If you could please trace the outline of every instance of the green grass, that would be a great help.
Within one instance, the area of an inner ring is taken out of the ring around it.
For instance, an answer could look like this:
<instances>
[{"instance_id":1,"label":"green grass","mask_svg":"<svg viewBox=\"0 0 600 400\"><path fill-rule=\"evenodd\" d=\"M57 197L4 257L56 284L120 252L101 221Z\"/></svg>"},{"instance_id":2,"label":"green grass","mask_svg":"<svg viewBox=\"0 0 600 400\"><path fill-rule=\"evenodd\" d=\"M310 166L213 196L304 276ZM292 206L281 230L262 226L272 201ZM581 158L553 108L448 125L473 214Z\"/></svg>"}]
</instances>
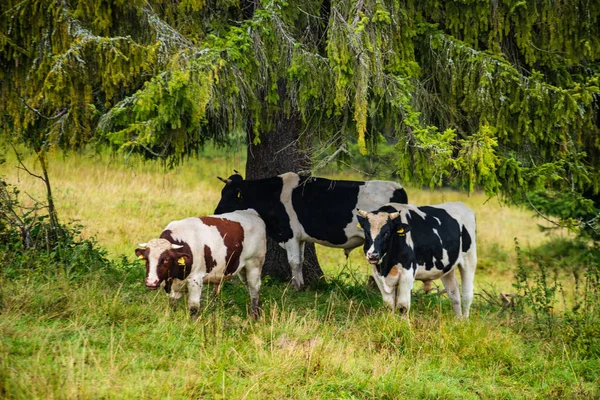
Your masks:
<instances>
[{"instance_id":1,"label":"green grass","mask_svg":"<svg viewBox=\"0 0 600 400\"><path fill-rule=\"evenodd\" d=\"M454 319L448 297L414 291L410 323L386 311L379 293L366 287L368 270L360 250L354 251L347 264L340 250L316 247L327 279L318 289L297 293L289 286L266 279L262 287L263 319L255 321L248 318L249 299L245 289L237 280L226 285L218 298L205 287L200 319L192 323L182 301L177 311L170 310L164 291L150 292L142 284L144 269L135 263L133 253L136 244L156 236L171 219L211 213L218 200L221 183L215 178L243 168L243 158L236 153L224 157L214 153L166 173L158 165L131 160L129 165L108 156L53 155L50 166L56 198L62 220L77 219L84 227L84 237L94 237L114 260L124 253L131 262L118 262L90 273L67 273L50 265L26 272L14 280L0 273L0 397L26 399L134 398L157 399L222 398L226 399L453 398L477 399L516 398L596 398L600 396L599 361L529 331L527 323L476 296L469 322ZM478 218L479 268L476 278L476 290L511 291L516 259L512 237L518 236L521 246L538 246L549 240L535 227L539 221L528 212L498 204L478 192L470 196L451 191L424 191L408 188L410 200L420 205L461 199L475 209ZM43 197L42 185L15 168L12 157L0 169L1 174L37 199ZM355 175L341 174L336 177L360 178Z\"/></svg>"},{"instance_id":2,"label":"green grass","mask_svg":"<svg viewBox=\"0 0 600 400\"><path fill-rule=\"evenodd\" d=\"M163 293L146 291L139 283L142 277L138 270L128 276L112 271L101 271L70 283L59 275L51 278L2 282L0 389L7 398L280 398L531 398L597 396L598 377L585 370L599 367L584 360L573 360L570 354L545 347L543 342L528 341L503 324L501 318L477 304L469 322L456 321L450 313L450 303L433 295L421 295L415 305L411 324L383 309L376 293L360 287L330 285L323 291L295 293L288 286L267 284L263 291L264 318L255 322L247 318L247 295L241 284L229 284L218 298L207 292L201 317L193 324L182 306L175 312L169 309ZM343 289L354 289L356 297L348 297Z\"/></svg>"}]
</instances>

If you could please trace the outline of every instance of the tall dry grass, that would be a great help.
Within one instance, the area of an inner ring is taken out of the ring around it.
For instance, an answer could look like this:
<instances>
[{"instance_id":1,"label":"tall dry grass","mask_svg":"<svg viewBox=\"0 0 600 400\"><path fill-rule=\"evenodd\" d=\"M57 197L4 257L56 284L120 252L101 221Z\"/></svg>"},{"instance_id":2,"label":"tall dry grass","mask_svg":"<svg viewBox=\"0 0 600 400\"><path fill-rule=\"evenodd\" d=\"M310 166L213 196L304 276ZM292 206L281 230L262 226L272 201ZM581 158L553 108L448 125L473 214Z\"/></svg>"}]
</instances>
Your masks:
<instances>
[{"instance_id":1,"label":"tall dry grass","mask_svg":"<svg viewBox=\"0 0 600 400\"><path fill-rule=\"evenodd\" d=\"M144 162L134 157L127 159L104 152L96 154L85 154L54 152L50 157L50 176L56 204L62 221L76 221L81 224L83 237L93 237L113 256L124 254L132 258L135 245L158 235L167 223L174 219L211 214L219 200L222 184L216 177L226 177L236 169L243 173L245 158L242 149L220 151L209 148L197 159L191 159L170 171L158 162ZM477 237L479 259L477 280L483 284L491 284L505 290L510 289L510 279L515 261L514 238L517 237L522 247L537 246L549 238L537 226L547 224L528 210L504 205L496 198L490 199L480 192L470 194L447 189L425 190L407 186L410 203L419 205L434 204L449 201L462 201L471 207L477 215L478 229ZM362 278L370 273L360 249L353 251L348 263L340 250L317 246L318 254L326 273L336 273L341 269L348 268ZM8 151L6 164L0 165L0 174L32 198L43 200L45 195L43 183L18 168L15 156ZM323 176L334 179L363 179L359 174L345 171ZM30 155L23 158L29 169L36 171L40 168Z\"/></svg>"}]
</instances>

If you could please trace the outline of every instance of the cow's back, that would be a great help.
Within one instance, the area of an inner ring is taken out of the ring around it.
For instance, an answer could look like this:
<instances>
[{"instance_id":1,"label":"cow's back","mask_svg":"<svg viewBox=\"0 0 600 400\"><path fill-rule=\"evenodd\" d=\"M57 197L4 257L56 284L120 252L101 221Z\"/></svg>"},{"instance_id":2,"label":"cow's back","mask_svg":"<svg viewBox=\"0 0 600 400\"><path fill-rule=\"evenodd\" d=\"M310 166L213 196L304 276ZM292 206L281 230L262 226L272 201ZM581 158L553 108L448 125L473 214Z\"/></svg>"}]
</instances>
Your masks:
<instances>
[{"instance_id":1,"label":"cow's back","mask_svg":"<svg viewBox=\"0 0 600 400\"><path fill-rule=\"evenodd\" d=\"M194 217L172 222L165 228L163 235L167 232L172 241L176 243L186 243L190 248L194 261L193 269L216 276L229 275L235 273L240 265L244 263L246 259L257 256L264 258L266 250L266 241L265 224L256 211L252 210L243 210L230 213L200 217Z\"/></svg>"},{"instance_id":2,"label":"cow's back","mask_svg":"<svg viewBox=\"0 0 600 400\"><path fill-rule=\"evenodd\" d=\"M357 181L332 180L321 178L309 178L302 180L292 191L292 202L293 210L306 235L320 243L343 247L353 237L363 235L362 231L356 228L356 208L373 209L392 201L406 201L407 197L403 187L395 182L383 181L371 181L365 182Z\"/></svg>"},{"instance_id":3,"label":"cow's back","mask_svg":"<svg viewBox=\"0 0 600 400\"><path fill-rule=\"evenodd\" d=\"M424 206L419 207L411 205L392 203L380 208L389 212L394 209L401 212L402 221L411 226L410 234L417 268L417 279L436 279L440 273L445 273L452 269L457 263L462 263L465 255L468 251L475 248L475 213L462 202L451 202L436 205Z\"/></svg>"}]
</instances>

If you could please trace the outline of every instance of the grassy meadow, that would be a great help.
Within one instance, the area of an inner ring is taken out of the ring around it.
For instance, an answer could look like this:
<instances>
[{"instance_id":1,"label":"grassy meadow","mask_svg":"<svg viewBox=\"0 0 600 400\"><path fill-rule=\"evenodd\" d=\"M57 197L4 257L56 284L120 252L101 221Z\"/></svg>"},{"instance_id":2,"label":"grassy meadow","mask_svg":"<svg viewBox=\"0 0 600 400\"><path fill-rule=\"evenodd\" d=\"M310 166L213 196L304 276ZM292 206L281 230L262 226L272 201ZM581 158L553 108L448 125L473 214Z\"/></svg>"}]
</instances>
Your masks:
<instances>
[{"instance_id":1,"label":"grassy meadow","mask_svg":"<svg viewBox=\"0 0 600 400\"><path fill-rule=\"evenodd\" d=\"M326 278L322 286L297 293L289 285L265 279L261 293L264 315L258 322L248 319L248 294L238 280L227 284L218 297L205 287L202 315L195 323L188 318L183 301L176 312L170 309L164 291L149 292L143 285L144 268L136 263L133 251L137 243L156 237L170 220L212 213L218 201L222 184L215 176L227 177L233 169L244 171L243 150L225 151L208 150L198 159L166 172L161 165L107 155L52 154L50 165L51 181L61 222L77 221L84 238L93 238L114 264L84 274L53 266L12 276L0 273L0 396L4 398L81 399L115 398L174 399L203 398L235 399L444 398L486 399L507 398L596 398L600 397L599 359L531 331L528 318L501 310L501 306L476 295L469 322L454 319L447 296L415 290L410 323L384 310L379 293L366 286L369 269L359 248L346 263L342 251L316 246ZM478 271L475 279L476 293L512 293L517 260L513 238L526 250L549 242L549 237L537 228L543 221L526 210L506 206L480 193L468 194L447 190L408 189L411 203L426 204L461 200L474 209L478 220ZM5 180L20 187L23 202L44 198L43 184L16 167L16 159L9 153L0 171ZM358 174L336 173L325 177L345 179L362 179ZM25 161L29 168L39 170L30 156Z\"/></svg>"}]
</instances>

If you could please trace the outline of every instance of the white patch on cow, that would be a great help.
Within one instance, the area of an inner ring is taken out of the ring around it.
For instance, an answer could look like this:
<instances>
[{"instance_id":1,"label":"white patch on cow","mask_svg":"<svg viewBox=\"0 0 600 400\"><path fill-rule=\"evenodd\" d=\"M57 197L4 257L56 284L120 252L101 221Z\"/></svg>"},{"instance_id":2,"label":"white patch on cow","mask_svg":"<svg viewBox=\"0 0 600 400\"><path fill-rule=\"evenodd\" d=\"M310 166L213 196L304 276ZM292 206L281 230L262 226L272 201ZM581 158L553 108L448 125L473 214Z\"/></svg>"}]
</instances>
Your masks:
<instances>
[{"instance_id":1,"label":"white patch on cow","mask_svg":"<svg viewBox=\"0 0 600 400\"><path fill-rule=\"evenodd\" d=\"M442 251L442 256L443 254L442 260L441 260L444 265L449 265L450 259L449 261L449 256L446 248L443 248Z\"/></svg>"},{"instance_id":2,"label":"white patch on cow","mask_svg":"<svg viewBox=\"0 0 600 400\"><path fill-rule=\"evenodd\" d=\"M439 218L434 216L433 218L437 221L438 225L442 226L440 225L442 224L440 219ZM436 232L437 234L437 231Z\"/></svg>"},{"instance_id":3,"label":"white patch on cow","mask_svg":"<svg viewBox=\"0 0 600 400\"><path fill-rule=\"evenodd\" d=\"M395 293L388 288L385 288L385 283L384 278L380 275L375 266L372 266L372 276L378 287L382 295L383 300L385 304L386 304L393 309L395 304Z\"/></svg>"},{"instance_id":4,"label":"white patch on cow","mask_svg":"<svg viewBox=\"0 0 600 400\"><path fill-rule=\"evenodd\" d=\"M420 280L430 280L442 278L440 277L444 275L443 271L436 268L435 267L429 270L427 270L425 264L420 264L422 265L417 265L417 271L416 269L415 279Z\"/></svg>"},{"instance_id":5,"label":"white patch on cow","mask_svg":"<svg viewBox=\"0 0 600 400\"><path fill-rule=\"evenodd\" d=\"M306 234L302 225L300 224L298 216L293 207L292 198L292 192L299 185L300 177L294 173L285 173L278 176L283 180L283 187L280 196L280 200L283 205L290 220L290 226L296 240L304 240Z\"/></svg>"}]
</instances>

